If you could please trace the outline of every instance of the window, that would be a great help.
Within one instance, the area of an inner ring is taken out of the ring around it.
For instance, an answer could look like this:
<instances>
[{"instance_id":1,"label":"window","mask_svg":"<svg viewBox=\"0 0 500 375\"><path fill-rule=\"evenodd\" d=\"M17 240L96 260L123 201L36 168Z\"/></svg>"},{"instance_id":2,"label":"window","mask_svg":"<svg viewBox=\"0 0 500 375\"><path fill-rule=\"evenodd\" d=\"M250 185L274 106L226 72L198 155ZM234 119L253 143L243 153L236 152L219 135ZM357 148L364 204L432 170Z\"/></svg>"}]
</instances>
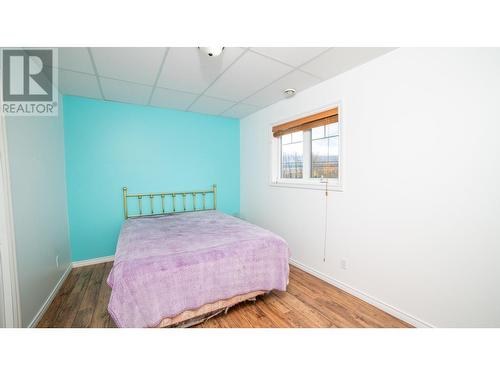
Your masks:
<instances>
[{"instance_id":1,"label":"window","mask_svg":"<svg viewBox=\"0 0 500 375\"><path fill-rule=\"evenodd\" d=\"M339 130L338 123L335 123L311 129L311 154L311 178L338 178L338 171L339 149L338 144Z\"/></svg>"},{"instance_id":2,"label":"window","mask_svg":"<svg viewBox=\"0 0 500 375\"><path fill-rule=\"evenodd\" d=\"M328 110L282 124L273 127L273 174L271 178L274 185L284 185L289 186L302 185L299 187L325 188L324 182L328 182L328 188L340 187L340 143L341 131L338 120L338 108L333 108Z\"/></svg>"},{"instance_id":3,"label":"window","mask_svg":"<svg viewBox=\"0 0 500 375\"><path fill-rule=\"evenodd\" d=\"M293 133L284 135L280 137L281 143L281 178L303 178L303 131Z\"/></svg>"}]
</instances>

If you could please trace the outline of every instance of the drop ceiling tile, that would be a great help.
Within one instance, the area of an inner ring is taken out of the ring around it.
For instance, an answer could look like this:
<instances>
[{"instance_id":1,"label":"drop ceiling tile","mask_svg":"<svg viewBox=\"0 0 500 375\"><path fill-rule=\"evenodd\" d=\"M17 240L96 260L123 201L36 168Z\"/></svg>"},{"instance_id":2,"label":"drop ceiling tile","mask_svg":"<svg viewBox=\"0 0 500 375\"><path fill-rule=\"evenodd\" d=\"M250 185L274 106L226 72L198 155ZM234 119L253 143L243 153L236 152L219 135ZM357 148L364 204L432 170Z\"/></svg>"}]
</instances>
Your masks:
<instances>
[{"instance_id":1,"label":"drop ceiling tile","mask_svg":"<svg viewBox=\"0 0 500 375\"><path fill-rule=\"evenodd\" d=\"M201 96L189 109L190 111L195 112L207 113L208 114L217 115L223 112L228 109L236 103L234 102L228 101L216 98L205 96Z\"/></svg>"},{"instance_id":2,"label":"drop ceiling tile","mask_svg":"<svg viewBox=\"0 0 500 375\"><path fill-rule=\"evenodd\" d=\"M133 83L110 79L104 78L100 78L104 96L106 100L136 104L147 105L153 87Z\"/></svg>"},{"instance_id":3,"label":"drop ceiling tile","mask_svg":"<svg viewBox=\"0 0 500 375\"><path fill-rule=\"evenodd\" d=\"M333 48L300 68L303 71L310 73L323 79L327 79L332 77L365 63L394 49L395 48L377 48L369 47L365 48L351 47L340 47L338 48Z\"/></svg>"},{"instance_id":4,"label":"drop ceiling tile","mask_svg":"<svg viewBox=\"0 0 500 375\"><path fill-rule=\"evenodd\" d=\"M102 99L102 96L100 92L96 76L82 73L68 71L62 70L58 70L59 77L58 81L59 87L59 91L64 95L69 95L87 97L91 98Z\"/></svg>"},{"instance_id":5,"label":"drop ceiling tile","mask_svg":"<svg viewBox=\"0 0 500 375\"><path fill-rule=\"evenodd\" d=\"M206 91L206 95L233 101L239 101L249 96L258 90L264 87L293 69L288 66L250 51L248 51L237 61Z\"/></svg>"},{"instance_id":6,"label":"drop ceiling tile","mask_svg":"<svg viewBox=\"0 0 500 375\"><path fill-rule=\"evenodd\" d=\"M299 92L309 87L321 82L321 80L306 73L297 70L288 74L274 83L253 95L244 101L245 103L263 107L267 106L285 98L283 92L285 89L292 88Z\"/></svg>"},{"instance_id":7,"label":"drop ceiling tile","mask_svg":"<svg viewBox=\"0 0 500 375\"><path fill-rule=\"evenodd\" d=\"M162 48L106 48L91 48L98 74L103 77L123 80L152 86L156 80L166 49Z\"/></svg>"},{"instance_id":8,"label":"drop ceiling tile","mask_svg":"<svg viewBox=\"0 0 500 375\"><path fill-rule=\"evenodd\" d=\"M160 88L156 87L151 99L151 105L159 107L177 109L182 110L186 110L189 105L194 102L198 95L184 92Z\"/></svg>"},{"instance_id":9,"label":"drop ceiling tile","mask_svg":"<svg viewBox=\"0 0 500 375\"><path fill-rule=\"evenodd\" d=\"M259 110L260 108L252 105L241 103L240 103L235 105L235 106L224 112L220 115L227 117L242 118L250 114Z\"/></svg>"},{"instance_id":10,"label":"drop ceiling tile","mask_svg":"<svg viewBox=\"0 0 500 375\"><path fill-rule=\"evenodd\" d=\"M257 52L270 57L274 58L278 60L296 67L303 64L308 61L317 56L324 51L328 49L327 47L252 47L251 49Z\"/></svg>"},{"instance_id":11,"label":"drop ceiling tile","mask_svg":"<svg viewBox=\"0 0 500 375\"><path fill-rule=\"evenodd\" d=\"M196 47L177 47L169 49L157 86L167 88L195 93L201 93L233 62L245 51L241 48L225 48L221 55L217 57L210 57L202 52Z\"/></svg>"},{"instance_id":12,"label":"drop ceiling tile","mask_svg":"<svg viewBox=\"0 0 500 375\"><path fill-rule=\"evenodd\" d=\"M87 48L80 48L66 47L64 48L58 48L58 62L53 65L57 68L75 71L90 74L95 74L91 61Z\"/></svg>"}]
</instances>

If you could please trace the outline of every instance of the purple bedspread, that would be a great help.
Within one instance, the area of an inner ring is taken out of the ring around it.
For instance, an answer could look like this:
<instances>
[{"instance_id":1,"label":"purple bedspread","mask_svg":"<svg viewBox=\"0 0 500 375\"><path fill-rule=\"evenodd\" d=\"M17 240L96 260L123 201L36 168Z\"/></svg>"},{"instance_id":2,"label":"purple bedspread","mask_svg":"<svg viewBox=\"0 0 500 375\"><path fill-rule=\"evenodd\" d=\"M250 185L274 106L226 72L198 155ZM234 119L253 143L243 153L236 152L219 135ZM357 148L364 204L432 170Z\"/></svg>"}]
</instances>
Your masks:
<instances>
[{"instance_id":1,"label":"purple bedspread","mask_svg":"<svg viewBox=\"0 0 500 375\"><path fill-rule=\"evenodd\" d=\"M153 327L158 325L163 318L175 316L186 310L196 309L205 304L258 290L286 290L289 268L288 264L289 248L284 240L271 232L237 218L215 211L203 211L155 217L146 217L126 220L122 227L117 246L113 268L108 278L108 283L112 289L108 310L118 327Z\"/></svg>"}]
</instances>

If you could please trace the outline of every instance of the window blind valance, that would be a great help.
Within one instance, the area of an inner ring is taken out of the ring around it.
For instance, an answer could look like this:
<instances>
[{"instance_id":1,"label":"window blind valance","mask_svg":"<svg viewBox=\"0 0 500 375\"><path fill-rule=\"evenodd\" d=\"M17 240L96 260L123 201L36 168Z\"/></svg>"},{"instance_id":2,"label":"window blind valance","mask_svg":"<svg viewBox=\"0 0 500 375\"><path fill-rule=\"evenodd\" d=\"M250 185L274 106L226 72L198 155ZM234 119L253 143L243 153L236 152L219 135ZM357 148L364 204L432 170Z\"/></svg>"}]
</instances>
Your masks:
<instances>
[{"instance_id":1,"label":"window blind valance","mask_svg":"<svg viewBox=\"0 0 500 375\"><path fill-rule=\"evenodd\" d=\"M288 122L283 124L277 125L272 128L273 136L277 137L299 131L302 131L322 126L329 124L338 122L338 108L336 107L318 113Z\"/></svg>"}]
</instances>

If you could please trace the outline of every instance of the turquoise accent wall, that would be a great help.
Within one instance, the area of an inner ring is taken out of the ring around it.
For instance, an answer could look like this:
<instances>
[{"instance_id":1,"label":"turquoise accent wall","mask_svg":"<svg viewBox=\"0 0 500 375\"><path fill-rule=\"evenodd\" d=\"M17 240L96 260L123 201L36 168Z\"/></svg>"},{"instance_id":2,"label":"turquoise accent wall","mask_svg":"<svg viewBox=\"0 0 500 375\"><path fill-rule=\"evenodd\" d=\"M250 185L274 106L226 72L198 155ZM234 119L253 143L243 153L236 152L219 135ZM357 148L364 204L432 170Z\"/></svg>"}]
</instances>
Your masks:
<instances>
[{"instance_id":1,"label":"turquoise accent wall","mask_svg":"<svg viewBox=\"0 0 500 375\"><path fill-rule=\"evenodd\" d=\"M239 120L187 112L65 96L64 101L64 120L65 154L70 238L73 261L90 259L114 254L119 231L123 222L122 187L127 186L130 193L157 191L187 191L195 189L209 189L214 182L218 187L218 210L231 214L239 214L240 173L239 168Z\"/></svg>"}]
</instances>

